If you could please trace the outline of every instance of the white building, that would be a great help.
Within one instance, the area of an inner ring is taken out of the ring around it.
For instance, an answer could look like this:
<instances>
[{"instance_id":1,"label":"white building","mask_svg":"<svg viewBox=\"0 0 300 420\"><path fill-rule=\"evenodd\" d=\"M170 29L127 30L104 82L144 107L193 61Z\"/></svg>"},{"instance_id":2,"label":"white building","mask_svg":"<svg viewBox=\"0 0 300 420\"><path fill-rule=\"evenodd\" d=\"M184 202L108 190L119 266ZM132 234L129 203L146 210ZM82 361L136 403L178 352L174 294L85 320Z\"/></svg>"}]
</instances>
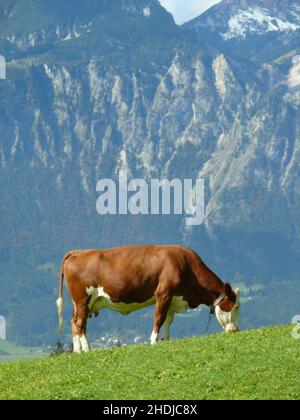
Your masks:
<instances>
[{"instance_id":1,"label":"white building","mask_svg":"<svg viewBox=\"0 0 300 420\"><path fill-rule=\"evenodd\" d=\"M4 58L1 54L0 56L0 79L5 80L6 78L6 63L5 56Z\"/></svg>"},{"instance_id":2,"label":"white building","mask_svg":"<svg viewBox=\"0 0 300 420\"><path fill-rule=\"evenodd\" d=\"M0 339L5 340L6 338L6 321L5 317L1 316L0 317Z\"/></svg>"}]
</instances>

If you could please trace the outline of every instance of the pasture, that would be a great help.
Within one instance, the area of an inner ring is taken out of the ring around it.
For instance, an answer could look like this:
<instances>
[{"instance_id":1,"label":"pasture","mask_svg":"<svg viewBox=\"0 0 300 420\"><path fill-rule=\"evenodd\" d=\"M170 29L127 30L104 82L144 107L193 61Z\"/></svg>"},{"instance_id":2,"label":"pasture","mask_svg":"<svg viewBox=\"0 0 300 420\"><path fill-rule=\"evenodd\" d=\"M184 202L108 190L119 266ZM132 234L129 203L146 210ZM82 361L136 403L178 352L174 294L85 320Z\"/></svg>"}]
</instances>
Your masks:
<instances>
[{"instance_id":1,"label":"pasture","mask_svg":"<svg viewBox=\"0 0 300 420\"><path fill-rule=\"evenodd\" d=\"M22 347L14 345L14 344L4 340L0 340L0 364L13 361L28 359L30 360L33 359L45 357L45 354L42 349L29 347Z\"/></svg>"},{"instance_id":2,"label":"pasture","mask_svg":"<svg viewBox=\"0 0 300 420\"><path fill-rule=\"evenodd\" d=\"M34 399L75 400L156 399L195 399L199 400L218 399L300 399L300 343L291 337L292 326L268 328L227 335L221 334L160 343L155 346L145 345L124 347L116 349L95 350L88 354L64 354L60 356L40 360L16 362L0 365L0 399Z\"/></svg>"}]
</instances>

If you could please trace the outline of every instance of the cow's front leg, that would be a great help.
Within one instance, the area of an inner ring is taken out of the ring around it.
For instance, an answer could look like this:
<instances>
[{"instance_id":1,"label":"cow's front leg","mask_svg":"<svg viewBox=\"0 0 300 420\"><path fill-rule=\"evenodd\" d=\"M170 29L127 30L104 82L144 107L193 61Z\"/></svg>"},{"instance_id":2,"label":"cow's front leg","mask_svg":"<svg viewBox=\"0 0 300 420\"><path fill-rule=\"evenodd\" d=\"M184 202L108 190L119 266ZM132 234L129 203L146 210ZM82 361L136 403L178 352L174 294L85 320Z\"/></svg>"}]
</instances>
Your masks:
<instances>
[{"instance_id":1,"label":"cow's front leg","mask_svg":"<svg viewBox=\"0 0 300 420\"><path fill-rule=\"evenodd\" d=\"M79 335L73 335L73 352L76 353L80 353L81 351L81 344Z\"/></svg>"},{"instance_id":2,"label":"cow's front leg","mask_svg":"<svg viewBox=\"0 0 300 420\"><path fill-rule=\"evenodd\" d=\"M90 351L90 346L88 340L86 336L86 333L84 333L81 337L80 335L80 339L82 351L86 353Z\"/></svg>"},{"instance_id":3,"label":"cow's front leg","mask_svg":"<svg viewBox=\"0 0 300 420\"><path fill-rule=\"evenodd\" d=\"M75 310L75 314L72 320L73 345L73 351L76 353L80 353L81 349L84 352L89 352L90 348L88 341L86 337L86 328L89 312L87 304L77 304Z\"/></svg>"},{"instance_id":4,"label":"cow's front leg","mask_svg":"<svg viewBox=\"0 0 300 420\"><path fill-rule=\"evenodd\" d=\"M172 299L167 293L157 293L156 296L156 304L155 309L154 326L153 331L151 335L150 341L152 345L157 344L160 329L164 323L167 317L168 312Z\"/></svg>"},{"instance_id":5,"label":"cow's front leg","mask_svg":"<svg viewBox=\"0 0 300 420\"><path fill-rule=\"evenodd\" d=\"M169 340L170 338L170 328L173 322L174 318L174 314L173 310L169 310L168 314L167 315L166 320L163 326L163 340Z\"/></svg>"}]
</instances>

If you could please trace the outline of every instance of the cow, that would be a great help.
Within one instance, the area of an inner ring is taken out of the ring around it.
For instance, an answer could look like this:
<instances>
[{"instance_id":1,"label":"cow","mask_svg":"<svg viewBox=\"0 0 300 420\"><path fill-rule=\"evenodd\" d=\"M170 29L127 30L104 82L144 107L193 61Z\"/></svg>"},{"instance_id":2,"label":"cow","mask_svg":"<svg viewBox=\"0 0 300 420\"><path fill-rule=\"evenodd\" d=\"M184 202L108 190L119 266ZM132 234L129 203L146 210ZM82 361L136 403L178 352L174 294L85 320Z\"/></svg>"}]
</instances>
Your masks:
<instances>
[{"instance_id":1,"label":"cow","mask_svg":"<svg viewBox=\"0 0 300 420\"><path fill-rule=\"evenodd\" d=\"M57 301L59 321L59 334L62 335L63 317L63 284L65 280L74 308L73 316L71 321L74 353L88 352L90 348L86 335L87 320L94 314L97 316L99 312L106 308L127 315L139 309L155 305L154 325L150 340L151 344L157 343L161 327L163 326L163 339L168 340L170 336L170 328L175 314L190 309L194 309L203 304L208 306L212 309L225 332L239 332L240 304L240 294L238 289L233 290L228 283L223 283L205 264L195 251L181 246L126 246L104 250L77 250L67 253L63 260L61 268L59 297Z\"/></svg>"}]
</instances>

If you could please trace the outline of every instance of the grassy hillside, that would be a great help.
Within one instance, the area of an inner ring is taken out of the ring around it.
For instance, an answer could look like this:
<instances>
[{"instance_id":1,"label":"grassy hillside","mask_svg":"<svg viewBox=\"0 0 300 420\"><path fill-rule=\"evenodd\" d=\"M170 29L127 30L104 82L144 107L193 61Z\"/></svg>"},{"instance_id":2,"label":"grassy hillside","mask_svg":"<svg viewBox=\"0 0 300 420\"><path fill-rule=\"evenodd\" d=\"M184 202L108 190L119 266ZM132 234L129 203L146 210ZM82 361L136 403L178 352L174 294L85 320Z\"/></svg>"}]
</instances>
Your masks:
<instances>
[{"instance_id":1,"label":"grassy hillside","mask_svg":"<svg viewBox=\"0 0 300 420\"><path fill-rule=\"evenodd\" d=\"M6 362L17 361L15 360L32 359L41 358L45 356L45 354L42 349L36 348L15 346L14 344L4 340L0 340L0 364Z\"/></svg>"},{"instance_id":2,"label":"grassy hillside","mask_svg":"<svg viewBox=\"0 0 300 420\"><path fill-rule=\"evenodd\" d=\"M300 399L300 343L291 338L291 327L276 327L278 328L255 330L227 336L222 334L209 337L188 339L159 344L153 347L148 345L127 347L118 349L94 351L89 354L75 355L64 355L43 360L18 362L0 365L0 399L7 399Z\"/></svg>"}]
</instances>

